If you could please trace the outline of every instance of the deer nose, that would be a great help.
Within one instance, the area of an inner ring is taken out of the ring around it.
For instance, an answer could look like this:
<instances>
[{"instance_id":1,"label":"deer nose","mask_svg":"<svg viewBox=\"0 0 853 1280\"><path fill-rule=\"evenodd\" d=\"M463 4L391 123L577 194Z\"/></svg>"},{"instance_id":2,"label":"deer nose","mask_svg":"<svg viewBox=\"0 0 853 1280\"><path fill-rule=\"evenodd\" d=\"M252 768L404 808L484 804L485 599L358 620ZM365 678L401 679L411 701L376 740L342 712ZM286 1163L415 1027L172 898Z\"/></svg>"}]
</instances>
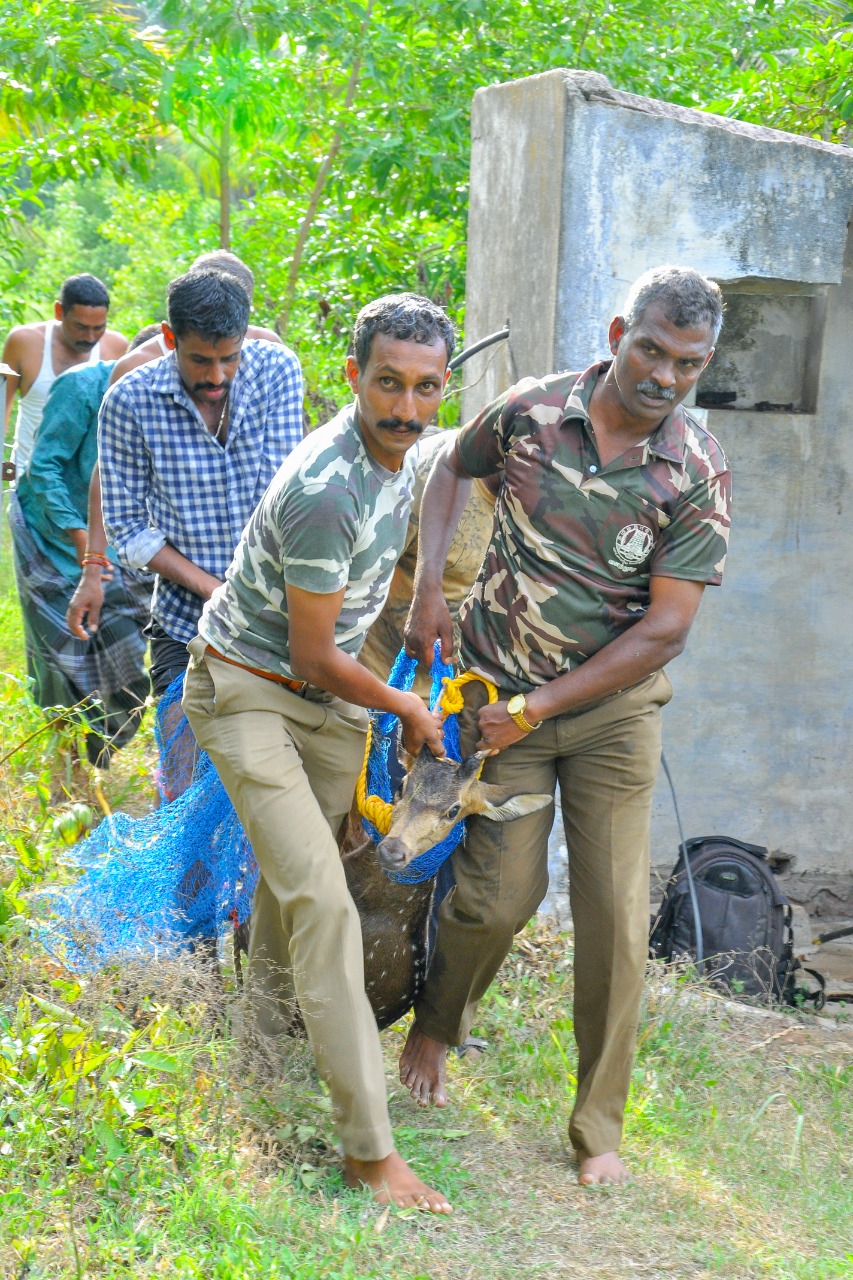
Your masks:
<instances>
[{"instance_id":1,"label":"deer nose","mask_svg":"<svg viewBox=\"0 0 853 1280\"><path fill-rule=\"evenodd\" d=\"M388 870L401 870L409 862L408 850L404 842L395 837L385 837L377 847L377 857L381 866Z\"/></svg>"}]
</instances>

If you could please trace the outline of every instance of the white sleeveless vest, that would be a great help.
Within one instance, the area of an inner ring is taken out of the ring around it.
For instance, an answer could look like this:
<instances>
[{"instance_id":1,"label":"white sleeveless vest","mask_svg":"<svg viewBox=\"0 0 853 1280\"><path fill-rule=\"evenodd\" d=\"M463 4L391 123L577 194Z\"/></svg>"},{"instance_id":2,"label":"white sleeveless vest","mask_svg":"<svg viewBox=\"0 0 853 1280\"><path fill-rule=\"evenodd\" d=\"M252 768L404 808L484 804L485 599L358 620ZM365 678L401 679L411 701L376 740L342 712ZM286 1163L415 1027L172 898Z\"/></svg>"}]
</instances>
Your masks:
<instances>
[{"instance_id":1,"label":"white sleeveless vest","mask_svg":"<svg viewBox=\"0 0 853 1280\"><path fill-rule=\"evenodd\" d=\"M17 476L24 474L28 468L32 453L35 436L41 421L48 394L57 376L54 371L52 357L52 342L54 330L59 321L54 319L45 322L44 345L40 369L36 378L26 395L19 397L18 412L11 460L16 464ZM94 364L100 360L100 341L92 350L87 361L80 364Z\"/></svg>"}]
</instances>

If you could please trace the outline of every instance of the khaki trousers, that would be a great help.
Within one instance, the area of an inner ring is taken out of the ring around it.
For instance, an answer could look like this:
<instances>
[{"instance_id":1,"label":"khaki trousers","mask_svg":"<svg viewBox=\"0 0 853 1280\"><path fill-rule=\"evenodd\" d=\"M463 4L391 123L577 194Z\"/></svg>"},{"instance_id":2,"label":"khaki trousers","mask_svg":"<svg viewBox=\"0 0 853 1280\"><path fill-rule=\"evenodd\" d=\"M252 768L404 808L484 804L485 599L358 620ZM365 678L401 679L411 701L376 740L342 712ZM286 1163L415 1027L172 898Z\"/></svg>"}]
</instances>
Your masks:
<instances>
[{"instance_id":1,"label":"khaki trousers","mask_svg":"<svg viewBox=\"0 0 853 1280\"><path fill-rule=\"evenodd\" d=\"M570 898L575 934L574 1029L579 1051L576 1099L568 1133L575 1148L591 1156L619 1148L630 1078L648 945L649 903L649 833L651 798L661 756L660 711L673 692L667 676L660 672L587 710L550 719L519 742L484 763L483 781L511 785L519 793L552 792L558 782L569 855ZM468 1033L478 1004L511 946L513 937L533 915L548 889L547 849L554 813L549 808L503 824L472 817L463 843L452 856L456 885L441 906L435 952L415 1014L419 1025L428 1035L449 1044L460 1044ZM478 737L475 713L486 697L481 684L466 687L466 707L460 722L463 753L470 753Z\"/></svg>"},{"instance_id":2,"label":"khaki trousers","mask_svg":"<svg viewBox=\"0 0 853 1280\"><path fill-rule=\"evenodd\" d=\"M253 903L249 957L249 986L259 1040L280 1044L292 1021L293 997L297 998L319 1071L330 1090L337 1127L346 1155L365 1160L382 1159L393 1150L379 1033L364 988L362 939L359 917L348 890L335 836L349 811L364 752L367 712L311 688L305 696L204 654L205 643L200 638L191 642L183 704L200 746L208 752L244 826L261 872Z\"/></svg>"}]
</instances>

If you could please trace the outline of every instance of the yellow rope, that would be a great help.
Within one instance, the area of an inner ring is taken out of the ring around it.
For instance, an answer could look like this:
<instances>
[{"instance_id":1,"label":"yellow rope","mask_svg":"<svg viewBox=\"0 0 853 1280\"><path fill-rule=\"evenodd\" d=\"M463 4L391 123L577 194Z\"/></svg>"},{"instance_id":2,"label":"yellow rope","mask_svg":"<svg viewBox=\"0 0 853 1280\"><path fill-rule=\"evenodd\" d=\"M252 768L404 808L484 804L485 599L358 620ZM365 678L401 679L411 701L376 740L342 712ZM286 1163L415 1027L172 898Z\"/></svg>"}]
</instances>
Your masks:
<instances>
[{"instance_id":1,"label":"yellow rope","mask_svg":"<svg viewBox=\"0 0 853 1280\"><path fill-rule=\"evenodd\" d=\"M461 690L465 684L475 680L483 683L486 687L489 703L493 705L498 699L498 693L495 685L484 677L474 672L466 672L452 679L445 677L442 681L443 688L440 705L445 715L457 714L464 708L464 700Z\"/></svg>"},{"instance_id":2,"label":"yellow rope","mask_svg":"<svg viewBox=\"0 0 853 1280\"><path fill-rule=\"evenodd\" d=\"M368 763L372 739L372 723L368 722L365 750L362 767L356 786L356 801L360 815L367 818L384 837L390 829L393 806L379 797L367 795L367 777Z\"/></svg>"},{"instance_id":3,"label":"yellow rope","mask_svg":"<svg viewBox=\"0 0 853 1280\"><path fill-rule=\"evenodd\" d=\"M107 800L102 788L102 780L100 774L96 773L95 783L93 788L95 796L105 816L112 816L112 810Z\"/></svg>"},{"instance_id":4,"label":"yellow rope","mask_svg":"<svg viewBox=\"0 0 853 1280\"><path fill-rule=\"evenodd\" d=\"M376 795L367 796L367 772L372 739L372 724L369 722L362 768L356 786L356 803L361 816L368 819L381 835L387 835L392 821L393 805ZM458 714L464 708L464 700L461 690L465 684L475 680L481 681L486 687L489 703L493 704L499 699L495 685L484 677L472 672L466 672L452 679L445 677L442 682L442 692L439 705L444 715ZM481 762L478 777L485 762Z\"/></svg>"}]
</instances>

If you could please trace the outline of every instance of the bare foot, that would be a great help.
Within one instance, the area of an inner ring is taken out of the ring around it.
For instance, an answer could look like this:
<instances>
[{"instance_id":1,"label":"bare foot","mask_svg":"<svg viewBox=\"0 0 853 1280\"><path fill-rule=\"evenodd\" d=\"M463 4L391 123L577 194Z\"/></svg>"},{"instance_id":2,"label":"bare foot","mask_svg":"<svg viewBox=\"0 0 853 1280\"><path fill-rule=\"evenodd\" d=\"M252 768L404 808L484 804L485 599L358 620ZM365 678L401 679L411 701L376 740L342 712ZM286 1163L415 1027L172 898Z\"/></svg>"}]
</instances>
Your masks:
<instances>
[{"instance_id":1,"label":"bare foot","mask_svg":"<svg viewBox=\"0 0 853 1280\"><path fill-rule=\"evenodd\" d=\"M602 1185L625 1185L632 1179L630 1174L615 1150L596 1156L589 1156L579 1151L577 1153L579 1165L579 1182L581 1186Z\"/></svg>"},{"instance_id":2,"label":"bare foot","mask_svg":"<svg viewBox=\"0 0 853 1280\"><path fill-rule=\"evenodd\" d=\"M407 1087L418 1104L425 1107L431 1102L438 1107L445 1107L447 1100L445 1089L445 1072L448 1046L428 1036L414 1023L410 1030L400 1060L400 1082Z\"/></svg>"},{"instance_id":3,"label":"bare foot","mask_svg":"<svg viewBox=\"0 0 853 1280\"><path fill-rule=\"evenodd\" d=\"M367 1186L372 1192L375 1200L382 1205L392 1203L402 1208L417 1208L428 1212L447 1214L453 1211L451 1205L443 1195L420 1181L396 1150L383 1159L374 1161L361 1161L349 1156L344 1157L344 1175L347 1185L353 1187Z\"/></svg>"}]
</instances>

